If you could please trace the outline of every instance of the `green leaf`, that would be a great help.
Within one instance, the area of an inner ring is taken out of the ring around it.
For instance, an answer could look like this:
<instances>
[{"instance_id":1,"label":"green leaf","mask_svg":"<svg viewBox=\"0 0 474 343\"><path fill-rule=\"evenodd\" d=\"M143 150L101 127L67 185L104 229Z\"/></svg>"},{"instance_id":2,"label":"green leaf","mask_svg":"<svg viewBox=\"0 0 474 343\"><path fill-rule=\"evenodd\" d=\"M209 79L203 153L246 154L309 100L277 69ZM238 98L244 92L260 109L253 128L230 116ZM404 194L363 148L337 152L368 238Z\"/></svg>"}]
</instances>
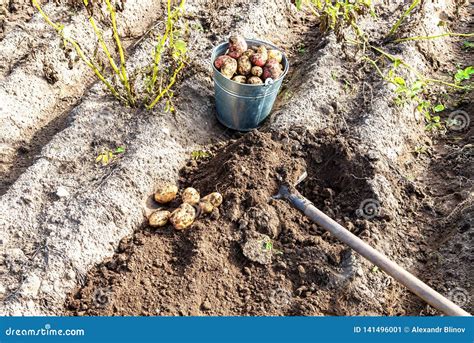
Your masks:
<instances>
[{"instance_id":1,"label":"green leaf","mask_svg":"<svg viewBox=\"0 0 474 343\"><path fill-rule=\"evenodd\" d=\"M404 79L401 77L398 76L394 77L393 81L397 84L402 86L406 86L404 85L406 84Z\"/></svg>"},{"instance_id":2,"label":"green leaf","mask_svg":"<svg viewBox=\"0 0 474 343\"><path fill-rule=\"evenodd\" d=\"M440 104L437 105L433 108L434 112L440 112L444 110L445 109L444 105Z\"/></svg>"},{"instance_id":3,"label":"green leaf","mask_svg":"<svg viewBox=\"0 0 474 343\"><path fill-rule=\"evenodd\" d=\"M463 44L463 48L466 49L473 49L474 47L474 42L466 41L464 41Z\"/></svg>"},{"instance_id":4,"label":"green leaf","mask_svg":"<svg viewBox=\"0 0 474 343\"><path fill-rule=\"evenodd\" d=\"M176 50L180 52L181 54L185 54L187 50L187 47L186 42L180 39L174 42L174 46Z\"/></svg>"},{"instance_id":5,"label":"green leaf","mask_svg":"<svg viewBox=\"0 0 474 343\"><path fill-rule=\"evenodd\" d=\"M474 74L474 67L472 66L468 66L463 70L461 69L457 70L457 71L454 77L456 81L469 80L471 75Z\"/></svg>"},{"instance_id":6,"label":"green leaf","mask_svg":"<svg viewBox=\"0 0 474 343\"><path fill-rule=\"evenodd\" d=\"M424 82L419 80L415 81L412 85L411 89L413 92L417 92L421 90L423 88L424 84Z\"/></svg>"},{"instance_id":7,"label":"green leaf","mask_svg":"<svg viewBox=\"0 0 474 343\"><path fill-rule=\"evenodd\" d=\"M301 10L302 6L302 0L296 0L295 3L297 9L300 10Z\"/></svg>"},{"instance_id":8,"label":"green leaf","mask_svg":"<svg viewBox=\"0 0 474 343\"><path fill-rule=\"evenodd\" d=\"M116 154L124 153L125 152L125 148L123 147L117 147L115 151Z\"/></svg>"}]
</instances>

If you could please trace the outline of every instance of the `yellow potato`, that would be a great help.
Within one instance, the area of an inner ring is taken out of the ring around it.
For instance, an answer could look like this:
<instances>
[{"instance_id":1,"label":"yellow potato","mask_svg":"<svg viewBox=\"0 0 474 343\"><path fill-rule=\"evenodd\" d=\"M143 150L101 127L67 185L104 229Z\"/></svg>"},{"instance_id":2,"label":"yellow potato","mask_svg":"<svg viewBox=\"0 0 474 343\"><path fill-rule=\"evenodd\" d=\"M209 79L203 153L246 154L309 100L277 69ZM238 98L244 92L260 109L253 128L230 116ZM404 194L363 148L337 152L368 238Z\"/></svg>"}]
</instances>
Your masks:
<instances>
[{"instance_id":1,"label":"yellow potato","mask_svg":"<svg viewBox=\"0 0 474 343\"><path fill-rule=\"evenodd\" d=\"M172 184L167 184L158 188L158 189L154 195L154 198L158 203L163 204L168 203L175 199L178 191L178 187L176 185Z\"/></svg>"},{"instance_id":2,"label":"yellow potato","mask_svg":"<svg viewBox=\"0 0 474 343\"><path fill-rule=\"evenodd\" d=\"M260 77L254 76L252 76L248 78L247 81L248 84L263 84L263 82Z\"/></svg>"},{"instance_id":3,"label":"yellow potato","mask_svg":"<svg viewBox=\"0 0 474 343\"><path fill-rule=\"evenodd\" d=\"M217 192L214 192L202 198L201 201L206 202L206 201L210 203L214 206L217 207L221 205L223 200L222 196L221 194Z\"/></svg>"},{"instance_id":4,"label":"yellow potato","mask_svg":"<svg viewBox=\"0 0 474 343\"><path fill-rule=\"evenodd\" d=\"M233 77L232 80L236 82L245 84L247 82L247 78L245 76L241 75L237 75Z\"/></svg>"},{"instance_id":5,"label":"yellow potato","mask_svg":"<svg viewBox=\"0 0 474 343\"><path fill-rule=\"evenodd\" d=\"M263 73L263 71L262 67L257 66L253 66L251 69L251 74L254 76L260 77Z\"/></svg>"},{"instance_id":6,"label":"yellow potato","mask_svg":"<svg viewBox=\"0 0 474 343\"><path fill-rule=\"evenodd\" d=\"M166 225L167 224L171 214L171 212L166 210L157 210L150 215L149 220L149 225L152 227L161 227Z\"/></svg>"},{"instance_id":7,"label":"yellow potato","mask_svg":"<svg viewBox=\"0 0 474 343\"><path fill-rule=\"evenodd\" d=\"M199 203L200 197L200 196L199 192L195 189L191 187L187 187L183 192L182 197L183 202L186 203L193 205Z\"/></svg>"},{"instance_id":8,"label":"yellow potato","mask_svg":"<svg viewBox=\"0 0 474 343\"><path fill-rule=\"evenodd\" d=\"M231 79L233 76L237 71L237 67L238 65L236 60L232 58L228 58L230 59L226 59L223 63L220 71L224 77Z\"/></svg>"},{"instance_id":9,"label":"yellow potato","mask_svg":"<svg viewBox=\"0 0 474 343\"><path fill-rule=\"evenodd\" d=\"M279 63L283 62L282 61L282 52L281 52L278 50L271 49L273 50L268 50L268 59L274 59Z\"/></svg>"},{"instance_id":10,"label":"yellow potato","mask_svg":"<svg viewBox=\"0 0 474 343\"><path fill-rule=\"evenodd\" d=\"M211 213L214 208L214 207L210 202L206 201L200 201L199 204L200 211L205 214L207 214Z\"/></svg>"},{"instance_id":11,"label":"yellow potato","mask_svg":"<svg viewBox=\"0 0 474 343\"><path fill-rule=\"evenodd\" d=\"M176 230L182 230L187 228L191 226L196 216L196 211L194 207L187 203L183 203L175 210L171 214L170 221Z\"/></svg>"}]
</instances>

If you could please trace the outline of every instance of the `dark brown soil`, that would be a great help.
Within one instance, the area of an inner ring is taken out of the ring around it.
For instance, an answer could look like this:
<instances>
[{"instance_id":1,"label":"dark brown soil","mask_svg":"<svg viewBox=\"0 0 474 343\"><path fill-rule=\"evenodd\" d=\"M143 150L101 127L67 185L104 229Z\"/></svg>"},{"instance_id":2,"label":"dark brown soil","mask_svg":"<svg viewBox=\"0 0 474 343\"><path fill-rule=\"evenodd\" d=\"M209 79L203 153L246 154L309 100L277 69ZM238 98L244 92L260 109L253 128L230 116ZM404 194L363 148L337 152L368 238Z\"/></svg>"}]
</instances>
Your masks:
<instances>
[{"instance_id":1,"label":"dark brown soil","mask_svg":"<svg viewBox=\"0 0 474 343\"><path fill-rule=\"evenodd\" d=\"M291 315L402 314L407 312L392 297L399 287L384 287L385 306L363 295L362 280L379 283L379 276L357 258L351 250L335 240L284 201L270 199L277 193L279 185L278 176L285 175L294 182L303 169L307 169L309 176L298 188L319 207L369 242L373 226L384 226L384 218L371 223L358 217L355 210L363 199L372 197L366 180L373 172L367 159L358 155L352 143L326 132L316 134L292 132L288 135L253 132L217 151L210 161L191 161L182 172L182 187L193 185L203 194L218 190L224 195L224 204L208 217L199 218L187 231L176 231L170 226L155 231L145 226L132 237L123 241L115 256L89 272L84 286L67 299L68 314L83 315ZM251 260L243 254L242 248L248 240L261 239L263 233L273 241L272 262L266 266Z\"/></svg>"}]
</instances>

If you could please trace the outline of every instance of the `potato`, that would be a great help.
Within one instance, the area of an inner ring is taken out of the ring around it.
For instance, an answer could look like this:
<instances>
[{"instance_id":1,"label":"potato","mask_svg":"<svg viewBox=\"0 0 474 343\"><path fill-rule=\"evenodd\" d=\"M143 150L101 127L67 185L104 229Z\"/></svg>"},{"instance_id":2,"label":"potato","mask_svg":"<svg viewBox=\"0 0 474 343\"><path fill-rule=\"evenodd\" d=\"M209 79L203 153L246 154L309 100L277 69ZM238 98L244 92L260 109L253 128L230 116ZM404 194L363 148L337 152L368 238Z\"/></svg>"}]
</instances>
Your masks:
<instances>
[{"instance_id":1,"label":"potato","mask_svg":"<svg viewBox=\"0 0 474 343\"><path fill-rule=\"evenodd\" d=\"M220 70L221 69L223 65L226 60L231 59L231 57L226 55L221 55L216 58L214 62L215 67Z\"/></svg>"},{"instance_id":2,"label":"potato","mask_svg":"<svg viewBox=\"0 0 474 343\"><path fill-rule=\"evenodd\" d=\"M198 204L200 200L200 196L199 192L195 189L191 187L189 187L185 189L182 194L182 198L183 202L192 205Z\"/></svg>"},{"instance_id":3,"label":"potato","mask_svg":"<svg viewBox=\"0 0 474 343\"><path fill-rule=\"evenodd\" d=\"M268 58L268 54L267 50L265 46L262 45L257 48L257 52L251 56L251 60L252 64L258 66L263 67L266 63Z\"/></svg>"},{"instance_id":4,"label":"potato","mask_svg":"<svg viewBox=\"0 0 474 343\"><path fill-rule=\"evenodd\" d=\"M155 201L161 204L165 204L170 202L174 200L176 197L178 191L178 187L176 185L172 184L166 184L160 187L159 187L154 196Z\"/></svg>"},{"instance_id":5,"label":"potato","mask_svg":"<svg viewBox=\"0 0 474 343\"><path fill-rule=\"evenodd\" d=\"M264 67L280 66L279 62L275 59L271 58L271 59L269 58L266 63Z\"/></svg>"},{"instance_id":6,"label":"potato","mask_svg":"<svg viewBox=\"0 0 474 343\"><path fill-rule=\"evenodd\" d=\"M242 56L246 56L250 58L254 53L255 52L251 49L247 49L242 55Z\"/></svg>"},{"instance_id":7,"label":"potato","mask_svg":"<svg viewBox=\"0 0 474 343\"><path fill-rule=\"evenodd\" d=\"M279 63L283 62L282 61L283 55L279 50L271 49L272 50L268 50L268 59L274 59Z\"/></svg>"},{"instance_id":8,"label":"potato","mask_svg":"<svg viewBox=\"0 0 474 343\"><path fill-rule=\"evenodd\" d=\"M260 77L263 73L263 71L262 67L257 66L253 66L251 69L251 74L254 76Z\"/></svg>"},{"instance_id":9,"label":"potato","mask_svg":"<svg viewBox=\"0 0 474 343\"><path fill-rule=\"evenodd\" d=\"M233 77L237 70L237 65L238 65L236 60L232 58L229 58L224 61L220 70L223 76L230 79L231 78Z\"/></svg>"},{"instance_id":10,"label":"potato","mask_svg":"<svg viewBox=\"0 0 474 343\"><path fill-rule=\"evenodd\" d=\"M261 78L256 76L252 76L248 78L247 81L248 84L263 84L263 82Z\"/></svg>"},{"instance_id":11,"label":"potato","mask_svg":"<svg viewBox=\"0 0 474 343\"><path fill-rule=\"evenodd\" d=\"M242 75L247 75L250 73L252 66L249 57L245 56L241 56L238 60L238 66L237 71Z\"/></svg>"},{"instance_id":12,"label":"potato","mask_svg":"<svg viewBox=\"0 0 474 343\"><path fill-rule=\"evenodd\" d=\"M242 55L247 49L247 44L244 38L240 35L231 35L229 39L229 50L228 55L233 58L237 59L242 56Z\"/></svg>"},{"instance_id":13,"label":"potato","mask_svg":"<svg viewBox=\"0 0 474 343\"><path fill-rule=\"evenodd\" d=\"M265 65L266 61L266 60L263 56L263 55L259 53L256 53L251 56L251 63L255 66L263 67Z\"/></svg>"},{"instance_id":14,"label":"potato","mask_svg":"<svg viewBox=\"0 0 474 343\"><path fill-rule=\"evenodd\" d=\"M183 203L175 210L171 214L170 221L176 230L182 230L187 228L192 225L196 216L196 211L194 207L187 203Z\"/></svg>"},{"instance_id":15,"label":"potato","mask_svg":"<svg viewBox=\"0 0 474 343\"><path fill-rule=\"evenodd\" d=\"M275 65L265 66L263 69L263 73L262 78L264 81L270 78L274 80L276 80L280 77L283 72L278 64Z\"/></svg>"},{"instance_id":16,"label":"potato","mask_svg":"<svg viewBox=\"0 0 474 343\"><path fill-rule=\"evenodd\" d=\"M243 83L243 84L247 83L247 78L245 76L241 75L237 75L233 77L232 80L239 83Z\"/></svg>"},{"instance_id":17,"label":"potato","mask_svg":"<svg viewBox=\"0 0 474 343\"><path fill-rule=\"evenodd\" d=\"M208 201L200 201L199 204L199 206L201 213L208 214L212 212L214 208L214 206Z\"/></svg>"},{"instance_id":18,"label":"potato","mask_svg":"<svg viewBox=\"0 0 474 343\"><path fill-rule=\"evenodd\" d=\"M149 220L149 225L152 227L161 227L166 225L167 224L171 214L171 212L166 210L157 210L151 214L148 220Z\"/></svg>"},{"instance_id":19,"label":"potato","mask_svg":"<svg viewBox=\"0 0 474 343\"><path fill-rule=\"evenodd\" d=\"M218 192L214 192L212 193L211 193L202 198L202 201L206 201L210 202L213 206L217 207L221 205L223 200L223 199L222 195Z\"/></svg>"}]
</instances>

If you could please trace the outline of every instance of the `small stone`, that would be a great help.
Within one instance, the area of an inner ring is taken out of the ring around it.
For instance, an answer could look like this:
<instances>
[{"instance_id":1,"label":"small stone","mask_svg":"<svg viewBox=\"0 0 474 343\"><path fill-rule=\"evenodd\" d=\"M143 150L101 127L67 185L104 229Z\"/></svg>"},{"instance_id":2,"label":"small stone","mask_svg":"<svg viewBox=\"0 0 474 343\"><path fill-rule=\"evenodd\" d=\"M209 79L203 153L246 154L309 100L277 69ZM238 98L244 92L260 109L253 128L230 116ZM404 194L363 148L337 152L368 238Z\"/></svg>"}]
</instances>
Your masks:
<instances>
[{"instance_id":1,"label":"small stone","mask_svg":"<svg viewBox=\"0 0 474 343\"><path fill-rule=\"evenodd\" d=\"M243 269L243 273L248 276L251 276L251 271L249 267L244 267Z\"/></svg>"},{"instance_id":2,"label":"small stone","mask_svg":"<svg viewBox=\"0 0 474 343\"><path fill-rule=\"evenodd\" d=\"M267 265L272 263L273 252L271 248L267 248L272 244L271 238L266 235L260 234L256 234L254 238L249 238L243 246L243 254L251 261L259 263L263 265Z\"/></svg>"},{"instance_id":3,"label":"small stone","mask_svg":"<svg viewBox=\"0 0 474 343\"><path fill-rule=\"evenodd\" d=\"M205 311L208 311L212 309L212 307L209 301L208 300L204 301L201 305L201 309Z\"/></svg>"},{"instance_id":4,"label":"small stone","mask_svg":"<svg viewBox=\"0 0 474 343\"><path fill-rule=\"evenodd\" d=\"M31 276L28 276L24 283L22 285L20 291L21 294L26 297L36 297L40 288L41 284L41 280L37 275L33 274L29 275Z\"/></svg>"},{"instance_id":5,"label":"small stone","mask_svg":"<svg viewBox=\"0 0 474 343\"><path fill-rule=\"evenodd\" d=\"M305 269L302 265L298 265L297 270L298 268L298 272L301 274L305 274L306 273Z\"/></svg>"},{"instance_id":6,"label":"small stone","mask_svg":"<svg viewBox=\"0 0 474 343\"><path fill-rule=\"evenodd\" d=\"M67 189L67 188L61 186L57 188L56 195L61 198L68 197L70 196L70 194L68 190Z\"/></svg>"}]
</instances>

